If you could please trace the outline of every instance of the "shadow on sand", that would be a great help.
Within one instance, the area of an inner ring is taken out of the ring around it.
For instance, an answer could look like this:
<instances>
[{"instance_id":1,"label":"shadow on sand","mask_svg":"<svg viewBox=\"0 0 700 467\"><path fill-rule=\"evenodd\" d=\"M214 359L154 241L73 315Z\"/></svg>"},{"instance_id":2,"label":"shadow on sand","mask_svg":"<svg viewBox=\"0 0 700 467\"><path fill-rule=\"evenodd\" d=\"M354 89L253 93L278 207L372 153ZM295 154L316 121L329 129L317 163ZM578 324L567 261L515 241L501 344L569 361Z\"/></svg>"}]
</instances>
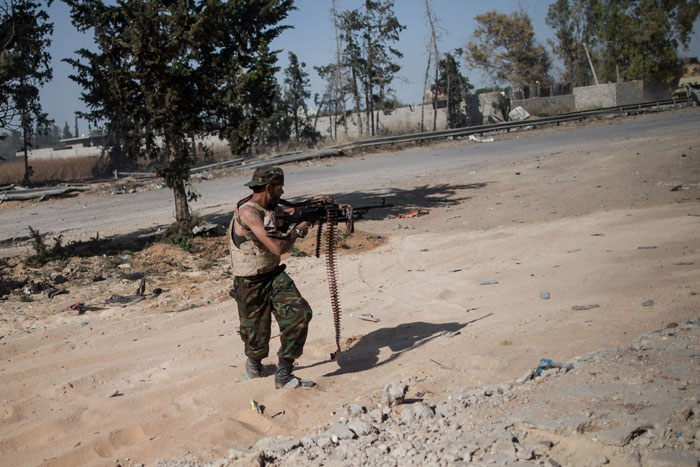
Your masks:
<instances>
[{"instance_id":1,"label":"shadow on sand","mask_svg":"<svg viewBox=\"0 0 700 467\"><path fill-rule=\"evenodd\" d=\"M420 322L404 323L392 328L382 328L365 335L353 344L351 348L341 353L339 358L336 362L339 368L323 376L333 376L364 371L392 362L399 358L405 353L416 349L435 339L452 333L459 332L471 324L491 316L490 313L479 318L463 323L452 322L448 323L432 323ZM391 355L380 361L380 350L386 347L392 351ZM309 368L331 362L331 359L306 366L299 366L299 369Z\"/></svg>"}]
</instances>

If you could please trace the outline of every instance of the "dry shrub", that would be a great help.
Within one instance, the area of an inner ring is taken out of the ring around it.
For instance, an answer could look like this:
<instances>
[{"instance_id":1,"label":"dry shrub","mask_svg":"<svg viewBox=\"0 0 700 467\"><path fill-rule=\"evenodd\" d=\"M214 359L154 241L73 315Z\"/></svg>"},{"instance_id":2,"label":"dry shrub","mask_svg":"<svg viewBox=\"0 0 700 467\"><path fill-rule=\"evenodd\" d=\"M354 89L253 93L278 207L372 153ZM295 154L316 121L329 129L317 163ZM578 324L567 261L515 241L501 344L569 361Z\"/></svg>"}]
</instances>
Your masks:
<instances>
[{"instance_id":1,"label":"dry shrub","mask_svg":"<svg viewBox=\"0 0 700 467\"><path fill-rule=\"evenodd\" d=\"M95 174L96 167L98 162L99 156L85 156L85 157L29 160L29 163L33 170L31 181L35 183L39 183L55 181L78 180L92 178ZM24 160L3 163L0 172L0 185L9 184L17 184L22 183L24 176Z\"/></svg>"}]
</instances>

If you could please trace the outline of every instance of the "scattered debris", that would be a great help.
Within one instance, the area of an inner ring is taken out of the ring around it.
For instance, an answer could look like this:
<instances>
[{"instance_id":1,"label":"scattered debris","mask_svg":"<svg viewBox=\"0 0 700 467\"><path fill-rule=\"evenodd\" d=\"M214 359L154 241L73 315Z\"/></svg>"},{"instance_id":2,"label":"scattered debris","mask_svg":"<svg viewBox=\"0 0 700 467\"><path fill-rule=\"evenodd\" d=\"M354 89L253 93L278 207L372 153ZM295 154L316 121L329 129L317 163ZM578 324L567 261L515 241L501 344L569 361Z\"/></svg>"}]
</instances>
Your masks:
<instances>
[{"instance_id":1,"label":"scattered debris","mask_svg":"<svg viewBox=\"0 0 700 467\"><path fill-rule=\"evenodd\" d=\"M401 218L408 218L419 217L430 214L430 211L426 210L422 210L418 209L420 210L410 210L405 213L399 215L398 217Z\"/></svg>"},{"instance_id":2,"label":"scattered debris","mask_svg":"<svg viewBox=\"0 0 700 467\"><path fill-rule=\"evenodd\" d=\"M282 411L278 412L270 417L272 418L270 419L274 419L282 416L286 413L285 412L283 409Z\"/></svg>"},{"instance_id":3,"label":"scattered debris","mask_svg":"<svg viewBox=\"0 0 700 467\"><path fill-rule=\"evenodd\" d=\"M105 302L107 304L119 304L123 307L137 303L146 299L147 297L144 295L124 295L114 294L109 296Z\"/></svg>"},{"instance_id":4,"label":"scattered debris","mask_svg":"<svg viewBox=\"0 0 700 467\"><path fill-rule=\"evenodd\" d=\"M496 140L492 137L479 137L475 135L469 135L468 139L470 140L468 141L483 143L489 142L493 142Z\"/></svg>"},{"instance_id":5,"label":"scattered debris","mask_svg":"<svg viewBox=\"0 0 700 467\"><path fill-rule=\"evenodd\" d=\"M654 304L654 300L650 299L645 301L642 304L642 306L647 307L653 306Z\"/></svg>"},{"instance_id":6,"label":"scattered debris","mask_svg":"<svg viewBox=\"0 0 700 467\"><path fill-rule=\"evenodd\" d=\"M376 318L371 314L367 314L369 313L365 314L361 314L357 315L357 318L363 320L373 322L379 322L380 320Z\"/></svg>"},{"instance_id":7,"label":"scattered debris","mask_svg":"<svg viewBox=\"0 0 700 467\"><path fill-rule=\"evenodd\" d=\"M195 226L192 230L193 235L197 235L216 236L220 235L222 229L220 225L211 223L199 226Z\"/></svg>"},{"instance_id":8,"label":"scattered debris","mask_svg":"<svg viewBox=\"0 0 700 467\"><path fill-rule=\"evenodd\" d=\"M65 288L55 289L57 288L50 287L50 288L46 290L47 295L49 299L53 299L56 295L63 294L67 294L68 290Z\"/></svg>"},{"instance_id":9,"label":"scattered debris","mask_svg":"<svg viewBox=\"0 0 700 467\"><path fill-rule=\"evenodd\" d=\"M640 246L637 248L641 250L646 249L655 249L658 247L654 246Z\"/></svg>"},{"instance_id":10,"label":"scattered debris","mask_svg":"<svg viewBox=\"0 0 700 467\"><path fill-rule=\"evenodd\" d=\"M541 359L539 364L535 371L538 377L540 376L543 370L551 368L555 368L564 369L567 371L573 369L573 364L561 363L557 363L549 359Z\"/></svg>"},{"instance_id":11,"label":"scattered debris","mask_svg":"<svg viewBox=\"0 0 700 467\"><path fill-rule=\"evenodd\" d=\"M400 381L393 381L385 384L381 400L381 405L388 407L393 407L400 404L404 402L406 393L408 392L408 386Z\"/></svg>"},{"instance_id":12,"label":"scattered debris","mask_svg":"<svg viewBox=\"0 0 700 467\"><path fill-rule=\"evenodd\" d=\"M117 397L125 395L122 393L118 390L114 390L116 391L109 396L110 397Z\"/></svg>"},{"instance_id":13,"label":"scattered debris","mask_svg":"<svg viewBox=\"0 0 700 467\"><path fill-rule=\"evenodd\" d=\"M78 311L79 316L80 315L84 314L85 310L85 304L82 302L78 302L74 304L69 306L69 309L73 311Z\"/></svg>"},{"instance_id":14,"label":"scattered debris","mask_svg":"<svg viewBox=\"0 0 700 467\"><path fill-rule=\"evenodd\" d=\"M549 300L550 298L550 292L546 290L541 290L539 294L540 294L540 298L543 300Z\"/></svg>"},{"instance_id":15,"label":"scattered debris","mask_svg":"<svg viewBox=\"0 0 700 467\"><path fill-rule=\"evenodd\" d=\"M595 304L589 304L585 305L577 305L572 307L573 312L574 311L582 311L597 308L601 305Z\"/></svg>"},{"instance_id":16,"label":"scattered debris","mask_svg":"<svg viewBox=\"0 0 700 467\"><path fill-rule=\"evenodd\" d=\"M263 414L265 409L265 406L252 399L250 401L251 409L259 414Z\"/></svg>"},{"instance_id":17,"label":"scattered debris","mask_svg":"<svg viewBox=\"0 0 700 467\"><path fill-rule=\"evenodd\" d=\"M530 115L523 107L519 106L510 111L508 114L508 119L511 121L520 121L525 120L530 117Z\"/></svg>"},{"instance_id":18,"label":"scattered debris","mask_svg":"<svg viewBox=\"0 0 700 467\"><path fill-rule=\"evenodd\" d=\"M499 283L499 281L493 280L488 280L480 283L480 285L494 285Z\"/></svg>"}]
</instances>

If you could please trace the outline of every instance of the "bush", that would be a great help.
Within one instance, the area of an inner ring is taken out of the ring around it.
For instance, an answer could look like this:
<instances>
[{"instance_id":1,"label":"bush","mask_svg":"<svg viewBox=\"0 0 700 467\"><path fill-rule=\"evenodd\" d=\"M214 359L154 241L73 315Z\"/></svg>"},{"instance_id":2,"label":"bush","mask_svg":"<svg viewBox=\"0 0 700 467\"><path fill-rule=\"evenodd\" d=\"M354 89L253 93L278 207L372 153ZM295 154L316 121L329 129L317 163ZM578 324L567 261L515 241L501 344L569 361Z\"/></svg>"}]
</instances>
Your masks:
<instances>
[{"instance_id":1,"label":"bush","mask_svg":"<svg viewBox=\"0 0 700 467\"><path fill-rule=\"evenodd\" d=\"M34 230L31 226L28 226L31 239L31 245L34 250L35 254L27 258L27 264L33 267L39 267L51 261L64 258L64 249L61 242L62 236L60 235L54 239L54 245L49 248L45 240L47 233L41 234L38 230Z\"/></svg>"}]
</instances>

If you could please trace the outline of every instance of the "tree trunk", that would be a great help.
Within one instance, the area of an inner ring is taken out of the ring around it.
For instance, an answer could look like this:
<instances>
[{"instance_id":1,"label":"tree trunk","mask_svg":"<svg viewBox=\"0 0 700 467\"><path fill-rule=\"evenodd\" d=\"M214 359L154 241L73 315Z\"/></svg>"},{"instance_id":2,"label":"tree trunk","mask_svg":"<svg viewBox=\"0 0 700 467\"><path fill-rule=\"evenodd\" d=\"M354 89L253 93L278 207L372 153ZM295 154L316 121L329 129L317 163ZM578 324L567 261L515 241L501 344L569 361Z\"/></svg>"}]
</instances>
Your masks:
<instances>
[{"instance_id":1,"label":"tree trunk","mask_svg":"<svg viewBox=\"0 0 700 467\"><path fill-rule=\"evenodd\" d=\"M439 56L437 45L437 39L435 31L434 19L429 5L429 0L425 0L426 10L426 15L430 26L431 32L431 42L433 47L434 63L435 75L436 91L433 96L433 107L434 111L433 120L433 131L436 131L437 127L436 123L437 117L437 84L438 78Z\"/></svg>"},{"instance_id":2,"label":"tree trunk","mask_svg":"<svg viewBox=\"0 0 700 467\"><path fill-rule=\"evenodd\" d=\"M424 112L425 98L431 62L431 54L429 50L428 56L428 60L426 70L422 98L421 113L420 132L426 131L424 129Z\"/></svg>"},{"instance_id":3,"label":"tree trunk","mask_svg":"<svg viewBox=\"0 0 700 467\"><path fill-rule=\"evenodd\" d=\"M24 163L25 169L23 180L23 184L26 186L30 185L31 168L28 163L28 144L29 146L28 137L28 126L29 126L26 115L26 112L23 112L22 114L23 140Z\"/></svg>"},{"instance_id":4,"label":"tree trunk","mask_svg":"<svg viewBox=\"0 0 700 467\"><path fill-rule=\"evenodd\" d=\"M447 73L446 82L447 83L446 90L447 105L446 128L453 128L452 125L454 108L453 104L451 100L450 89L450 84L451 71L447 69Z\"/></svg>"},{"instance_id":5,"label":"tree trunk","mask_svg":"<svg viewBox=\"0 0 700 467\"><path fill-rule=\"evenodd\" d=\"M178 233L185 236L191 236L191 220L184 180L177 180L175 187L173 187L175 206L176 221L178 228Z\"/></svg>"},{"instance_id":6,"label":"tree trunk","mask_svg":"<svg viewBox=\"0 0 700 467\"><path fill-rule=\"evenodd\" d=\"M342 74L342 68L340 46L340 42L338 33L336 9L336 1L333 0L332 6L332 10L336 43L337 76L338 82L338 94L342 105L343 113L343 118L345 133L345 138L348 138L348 128L346 104L344 97L344 92ZM337 139L337 127L335 130L336 141Z\"/></svg>"},{"instance_id":7,"label":"tree trunk","mask_svg":"<svg viewBox=\"0 0 700 467\"><path fill-rule=\"evenodd\" d=\"M352 67L352 71L353 89L352 89L355 102L356 112L358 121L357 125L359 130L359 135L362 136L363 134L363 128L360 98L359 90L358 86L357 81L356 71L354 65Z\"/></svg>"},{"instance_id":8,"label":"tree trunk","mask_svg":"<svg viewBox=\"0 0 700 467\"><path fill-rule=\"evenodd\" d=\"M189 170L185 173L179 173L177 179L173 181L173 187L175 206L175 216L179 234L186 236L191 236L191 217L189 209L187 195L185 187L185 183L189 176ZM166 138L170 154L169 155L170 162L173 163L176 159L184 156L171 138Z\"/></svg>"}]
</instances>

